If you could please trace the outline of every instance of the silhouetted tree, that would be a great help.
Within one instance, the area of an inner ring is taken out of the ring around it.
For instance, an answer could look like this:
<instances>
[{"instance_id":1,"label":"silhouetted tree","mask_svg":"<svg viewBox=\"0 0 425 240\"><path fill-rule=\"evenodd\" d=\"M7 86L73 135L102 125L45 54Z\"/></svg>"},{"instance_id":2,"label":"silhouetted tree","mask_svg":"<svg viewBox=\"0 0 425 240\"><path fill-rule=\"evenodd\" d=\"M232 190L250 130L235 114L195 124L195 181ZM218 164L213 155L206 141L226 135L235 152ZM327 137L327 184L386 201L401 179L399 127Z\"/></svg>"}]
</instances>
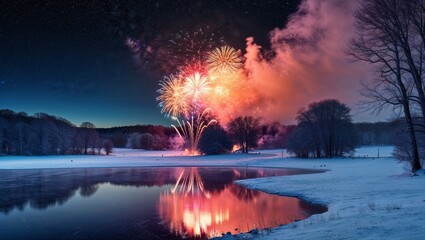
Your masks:
<instances>
[{"instance_id":1,"label":"silhouetted tree","mask_svg":"<svg viewBox=\"0 0 425 240\"><path fill-rule=\"evenodd\" d=\"M425 97L423 79L424 65L423 61L425 41L424 27L425 17L423 0L404 1L400 0L360 0L360 7L356 13L356 30L357 36L350 42L351 54L355 59L372 64L377 71L377 77L366 83L362 94L367 97L366 106L377 111L389 106L403 111L409 135L411 159L410 160L413 172L421 168L419 155L417 129L424 130L425 124ZM415 123L412 111L415 107L419 109L422 120Z\"/></svg>"},{"instance_id":2,"label":"silhouetted tree","mask_svg":"<svg viewBox=\"0 0 425 240\"><path fill-rule=\"evenodd\" d=\"M219 124L215 124L210 126L204 130L203 134L199 142L198 147L201 152L207 155L213 155L227 153L232 150L232 143L230 138L227 132Z\"/></svg>"},{"instance_id":3,"label":"silhouetted tree","mask_svg":"<svg viewBox=\"0 0 425 240\"><path fill-rule=\"evenodd\" d=\"M125 136L122 132L119 132L115 134L114 133L113 140L112 139L114 146L120 148L124 148L126 146L127 140Z\"/></svg>"},{"instance_id":4,"label":"silhouetted tree","mask_svg":"<svg viewBox=\"0 0 425 240\"><path fill-rule=\"evenodd\" d=\"M13 136L11 140L12 146L13 144L13 149L15 149L15 154L20 155L29 155L30 144L31 144L30 140L30 135L31 131L30 126L28 123L24 122L19 122L15 124L14 125L14 129L12 130L13 134Z\"/></svg>"},{"instance_id":5,"label":"silhouetted tree","mask_svg":"<svg viewBox=\"0 0 425 240\"><path fill-rule=\"evenodd\" d=\"M141 134L139 133L131 133L129 137L126 146L127 148L138 149L142 148L141 147L140 144Z\"/></svg>"},{"instance_id":6,"label":"silhouetted tree","mask_svg":"<svg viewBox=\"0 0 425 240\"><path fill-rule=\"evenodd\" d=\"M57 119L60 120L56 123L58 130L58 143L60 150L60 154L64 155L68 153L68 152L72 153L72 142L73 138L76 133L75 127L72 123L65 119L61 118Z\"/></svg>"},{"instance_id":7,"label":"silhouetted tree","mask_svg":"<svg viewBox=\"0 0 425 240\"><path fill-rule=\"evenodd\" d=\"M104 149L106 154L109 155L111 152L112 154L113 148L113 142L111 140L107 139L103 141L103 149Z\"/></svg>"},{"instance_id":8,"label":"silhouetted tree","mask_svg":"<svg viewBox=\"0 0 425 240\"><path fill-rule=\"evenodd\" d=\"M95 148L97 137L97 133L95 129L95 125L93 123L87 122L83 122L80 126L78 133L80 135L81 143L83 144L84 154L88 154L88 148L90 148L91 147L93 151L94 146Z\"/></svg>"},{"instance_id":9,"label":"silhouetted tree","mask_svg":"<svg viewBox=\"0 0 425 240\"><path fill-rule=\"evenodd\" d=\"M308 157L312 156L318 158L324 157L329 158L343 156L352 152L357 144L356 139L356 135L350 114L350 110L345 104L341 103L338 100L331 99L324 100L310 104L307 109L301 109L298 114L297 119L297 127L288 144L288 151L294 153L299 157Z\"/></svg>"},{"instance_id":10,"label":"silhouetted tree","mask_svg":"<svg viewBox=\"0 0 425 240\"><path fill-rule=\"evenodd\" d=\"M37 155L42 155L57 154L58 146L58 130L56 126L49 116L43 113L38 113L32 125L33 130L31 131L32 137L31 135L32 142L31 146L34 148L32 152L33 152Z\"/></svg>"},{"instance_id":11,"label":"silhouetted tree","mask_svg":"<svg viewBox=\"0 0 425 240\"><path fill-rule=\"evenodd\" d=\"M152 134L148 133L144 133L140 135L140 147L143 149L147 150L151 150L153 149L154 141L154 136Z\"/></svg>"},{"instance_id":12,"label":"silhouetted tree","mask_svg":"<svg viewBox=\"0 0 425 240\"><path fill-rule=\"evenodd\" d=\"M241 116L231 120L228 124L228 130L230 135L240 146L243 153L248 153L249 150L254 148L258 146L258 141L260 137L261 129L259 124L259 120L251 116Z\"/></svg>"}]
</instances>

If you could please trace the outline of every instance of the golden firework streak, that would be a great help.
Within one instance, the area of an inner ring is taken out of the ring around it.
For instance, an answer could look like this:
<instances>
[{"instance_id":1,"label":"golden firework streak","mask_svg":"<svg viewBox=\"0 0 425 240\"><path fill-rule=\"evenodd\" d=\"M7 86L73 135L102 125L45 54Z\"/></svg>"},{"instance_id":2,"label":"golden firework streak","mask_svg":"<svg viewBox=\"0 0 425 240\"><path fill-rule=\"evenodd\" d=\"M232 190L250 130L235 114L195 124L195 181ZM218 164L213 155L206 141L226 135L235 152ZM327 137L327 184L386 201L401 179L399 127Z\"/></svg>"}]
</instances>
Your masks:
<instances>
[{"instance_id":1,"label":"golden firework streak","mask_svg":"<svg viewBox=\"0 0 425 240\"><path fill-rule=\"evenodd\" d=\"M188 140L190 145L190 153L191 155L195 155L197 153L197 149L200 138L204 130L210 125L217 122L215 119L210 120L207 124L206 121L202 120L206 112L210 110L211 109L207 108L200 114L198 114L197 118L195 123L193 115L192 115L191 119L186 121L187 122L180 122L178 118L174 117L173 119L175 119L178 123L179 127L178 129L175 125L171 125L176 131L181 139L184 140Z\"/></svg>"}]
</instances>

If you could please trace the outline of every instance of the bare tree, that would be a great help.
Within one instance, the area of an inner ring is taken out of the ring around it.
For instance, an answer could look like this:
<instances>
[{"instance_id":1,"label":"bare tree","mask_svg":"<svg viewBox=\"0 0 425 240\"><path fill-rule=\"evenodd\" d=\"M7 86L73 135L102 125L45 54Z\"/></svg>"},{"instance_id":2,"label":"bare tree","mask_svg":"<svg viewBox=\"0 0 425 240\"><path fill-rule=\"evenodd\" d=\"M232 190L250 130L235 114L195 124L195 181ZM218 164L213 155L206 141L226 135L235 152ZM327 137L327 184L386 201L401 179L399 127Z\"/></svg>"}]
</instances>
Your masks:
<instances>
[{"instance_id":1,"label":"bare tree","mask_svg":"<svg viewBox=\"0 0 425 240\"><path fill-rule=\"evenodd\" d=\"M141 134L139 133L132 133L129 137L126 146L127 148L138 149L140 149L141 148L140 143L141 143L140 138L141 140Z\"/></svg>"},{"instance_id":2,"label":"bare tree","mask_svg":"<svg viewBox=\"0 0 425 240\"><path fill-rule=\"evenodd\" d=\"M371 109L378 111L382 110L384 107L391 106L395 109L402 108L409 132L412 157L411 161L412 171L415 171L421 168L420 164L417 138L412 113L411 101L418 99L421 103L422 86L418 87L418 80L415 76L417 70L411 68L414 66L409 44L409 22L406 17L406 12L405 1L397 0L360 0L361 5L359 10L355 13L356 21L356 32L357 36L351 41L349 45L351 49L350 53L355 59L373 64L378 74L376 78L364 84L364 88L363 95L368 99L364 103Z\"/></svg>"},{"instance_id":3,"label":"bare tree","mask_svg":"<svg viewBox=\"0 0 425 240\"><path fill-rule=\"evenodd\" d=\"M35 148L31 151L38 155L42 155L57 154L58 147L58 129L54 122L52 117L44 113L37 113L34 115L35 119L32 124L32 131L31 129L32 137L31 135L32 143L32 147Z\"/></svg>"},{"instance_id":4,"label":"bare tree","mask_svg":"<svg viewBox=\"0 0 425 240\"><path fill-rule=\"evenodd\" d=\"M23 122L19 122L14 124L14 126L13 133L14 133L12 141L12 145L14 145L15 153L15 154L22 155L27 155L29 154L30 134L30 127L27 123Z\"/></svg>"},{"instance_id":5,"label":"bare tree","mask_svg":"<svg viewBox=\"0 0 425 240\"><path fill-rule=\"evenodd\" d=\"M80 125L79 134L81 137L81 141L83 145L84 153L84 154L88 154L88 149L91 148L94 152L94 148L96 144L97 133L95 129L95 125L92 123L88 122L84 122Z\"/></svg>"},{"instance_id":6,"label":"bare tree","mask_svg":"<svg viewBox=\"0 0 425 240\"><path fill-rule=\"evenodd\" d=\"M59 118L57 124L56 124L58 128L58 143L60 151L60 154L64 155L68 152L73 152L71 151L72 147L72 143L73 137L76 133L75 127L72 123L65 119L61 118Z\"/></svg>"},{"instance_id":7,"label":"bare tree","mask_svg":"<svg viewBox=\"0 0 425 240\"><path fill-rule=\"evenodd\" d=\"M297 118L298 124L296 130L290 140L288 147L288 151L294 153L299 157L308 157L312 156L318 158L326 157L327 158L340 157L351 153L354 149L356 145L357 139L350 114L350 110L345 104L341 103L337 100L331 99L311 103L307 109L301 109L298 114Z\"/></svg>"},{"instance_id":8,"label":"bare tree","mask_svg":"<svg viewBox=\"0 0 425 240\"><path fill-rule=\"evenodd\" d=\"M140 135L140 147L143 149L147 150L151 150L153 149L154 141L154 136L152 134L148 133L144 133Z\"/></svg>"},{"instance_id":9,"label":"bare tree","mask_svg":"<svg viewBox=\"0 0 425 240\"><path fill-rule=\"evenodd\" d=\"M126 136L121 132L116 133L113 137L113 140L112 140L115 147L122 148L124 148L127 142Z\"/></svg>"},{"instance_id":10,"label":"bare tree","mask_svg":"<svg viewBox=\"0 0 425 240\"><path fill-rule=\"evenodd\" d=\"M0 155L4 154L8 154L7 148L8 144L8 134L7 130L9 125L9 122L1 117L0 118Z\"/></svg>"},{"instance_id":11,"label":"bare tree","mask_svg":"<svg viewBox=\"0 0 425 240\"><path fill-rule=\"evenodd\" d=\"M105 140L104 140L102 144L106 154L109 155L111 152L112 154L113 148L113 144L111 140L107 139Z\"/></svg>"},{"instance_id":12,"label":"bare tree","mask_svg":"<svg viewBox=\"0 0 425 240\"><path fill-rule=\"evenodd\" d=\"M231 120L228 124L228 131L234 140L238 143L241 148L243 153L246 153L253 148L257 147L260 136L261 129L260 127L259 120L251 116L241 116Z\"/></svg>"}]
</instances>

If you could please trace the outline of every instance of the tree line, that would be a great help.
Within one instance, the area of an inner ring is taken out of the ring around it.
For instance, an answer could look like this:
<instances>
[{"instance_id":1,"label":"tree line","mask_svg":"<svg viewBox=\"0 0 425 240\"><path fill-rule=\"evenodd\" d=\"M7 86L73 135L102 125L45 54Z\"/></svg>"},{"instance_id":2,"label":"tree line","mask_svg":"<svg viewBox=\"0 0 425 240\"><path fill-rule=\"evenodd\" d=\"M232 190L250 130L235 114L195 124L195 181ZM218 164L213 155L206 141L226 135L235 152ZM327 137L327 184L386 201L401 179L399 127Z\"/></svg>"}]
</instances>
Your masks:
<instances>
[{"instance_id":1,"label":"tree line","mask_svg":"<svg viewBox=\"0 0 425 240\"><path fill-rule=\"evenodd\" d=\"M23 112L16 113L10 110L0 110L0 155L54 155L77 154L110 154L113 147L112 141L101 137L98 133L93 124L89 122L84 122L78 128L66 119L60 118L43 113L37 113L31 116Z\"/></svg>"},{"instance_id":2,"label":"tree line","mask_svg":"<svg viewBox=\"0 0 425 240\"><path fill-rule=\"evenodd\" d=\"M97 128L91 122L85 122L78 126L63 118L57 117L43 113L38 113L31 116L23 112L16 113L10 110L0 110L0 155L55 155L78 154L110 154L113 147L152 150L184 149L186 143L181 141L173 128L159 125L141 125L105 128ZM249 116L236 117L223 127L219 123L206 128L199 142L199 151L204 154L218 154L229 153L236 150L245 153L255 149L267 149L286 148L300 157L328 157L346 155L350 152L342 151L340 144L323 148L334 149L334 154L327 153L323 150L319 150L319 146L326 146L325 142L321 143L318 139L319 134L327 134L328 130L321 133L317 130L325 130L325 128L315 127L312 115L322 112L310 109L325 103L326 104L333 101L326 100L321 103L314 103L306 110L300 111L298 125L284 125L278 122L261 123L259 119ZM398 139L403 139L400 135L404 126L399 120L392 122L370 123L353 123L353 125L340 125L343 127L334 130L328 129L336 133L344 133L355 138L347 142L352 146L357 145L389 145L396 144ZM333 139L341 139L335 135ZM341 108L347 110L346 106Z\"/></svg>"},{"instance_id":3,"label":"tree line","mask_svg":"<svg viewBox=\"0 0 425 240\"><path fill-rule=\"evenodd\" d=\"M260 120L249 116L237 117L231 120L225 128L217 124L206 129L200 141L200 151L207 154L216 154L229 152L233 143L241 152L245 153L256 148L261 149L268 149L285 148L297 157L304 158L324 158L345 157L352 156L356 147L370 145L395 145L404 134L402 130L405 125L397 119L390 122L364 123L353 123L350 113L350 108L346 105L335 99L326 99L321 101L311 103L307 108L303 108L299 110L297 118L297 124L285 126L277 122L267 123L260 123Z\"/></svg>"}]
</instances>

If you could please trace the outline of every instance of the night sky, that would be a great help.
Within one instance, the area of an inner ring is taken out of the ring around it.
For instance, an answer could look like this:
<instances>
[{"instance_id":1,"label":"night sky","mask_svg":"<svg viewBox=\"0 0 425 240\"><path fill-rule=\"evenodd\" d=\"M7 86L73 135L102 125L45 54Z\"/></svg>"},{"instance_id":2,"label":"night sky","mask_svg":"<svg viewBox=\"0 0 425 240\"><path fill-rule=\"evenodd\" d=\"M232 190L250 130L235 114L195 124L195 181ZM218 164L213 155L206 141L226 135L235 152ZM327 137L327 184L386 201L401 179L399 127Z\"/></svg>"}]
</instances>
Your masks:
<instances>
[{"instance_id":1,"label":"night sky","mask_svg":"<svg viewBox=\"0 0 425 240\"><path fill-rule=\"evenodd\" d=\"M169 120L162 115L156 101L158 82L164 74L163 69L157 67L152 56L135 56L125 43L128 37L140 39L146 44L161 43L167 44L174 37L173 33L184 32L190 33L202 29L209 34L215 34L223 41L243 50L246 36L254 36L257 42L267 48L268 44L268 33L276 27L283 27L288 16L297 9L299 1L235 1L231 0L219 1L65 1L18 1L0 0L0 108L30 113L43 112L65 118L76 124L89 120L99 127L139 124L169 124Z\"/></svg>"}]
</instances>

